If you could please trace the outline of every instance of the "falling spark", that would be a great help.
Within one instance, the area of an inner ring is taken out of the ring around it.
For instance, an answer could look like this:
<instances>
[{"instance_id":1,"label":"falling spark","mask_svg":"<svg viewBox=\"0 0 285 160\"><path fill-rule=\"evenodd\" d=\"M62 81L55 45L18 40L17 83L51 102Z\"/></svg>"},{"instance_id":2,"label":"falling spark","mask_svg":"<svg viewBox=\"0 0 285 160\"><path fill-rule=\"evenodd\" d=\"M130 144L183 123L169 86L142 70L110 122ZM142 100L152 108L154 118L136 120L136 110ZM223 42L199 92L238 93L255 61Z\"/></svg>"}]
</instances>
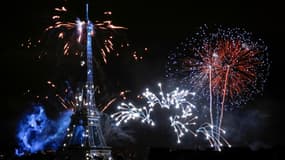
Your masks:
<instances>
[{"instance_id":1,"label":"falling spark","mask_svg":"<svg viewBox=\"0 0 285 160\"><path fill-rule=\"evenodd\" d=\"M204 123L196 130L197 134L199 133L203 134L206 138L206 139L210 144L211 147L217 149L219 151L221 151L221 148L225 145L223 144L227 145L230 149L231 145L224 136L226 133L227 132L218 126L213 125L209 123ZM220 134L221 133L223 134Z\"/></svg>"}]
</instances>

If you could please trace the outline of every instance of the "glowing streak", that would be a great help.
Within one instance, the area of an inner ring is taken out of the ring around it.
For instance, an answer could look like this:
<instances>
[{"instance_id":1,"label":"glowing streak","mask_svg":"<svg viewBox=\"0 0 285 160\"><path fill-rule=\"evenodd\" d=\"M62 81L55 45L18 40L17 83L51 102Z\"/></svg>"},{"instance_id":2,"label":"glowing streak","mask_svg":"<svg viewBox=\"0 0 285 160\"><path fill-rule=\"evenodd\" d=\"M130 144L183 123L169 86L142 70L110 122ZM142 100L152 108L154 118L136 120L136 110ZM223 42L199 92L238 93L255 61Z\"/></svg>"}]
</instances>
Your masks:
<instances>
[{"instance_id":1,"label":"glowing streak","mask_svg":"<svg viewBox=\"0 0 285 160\"><path fill-rule=\"evenodd\" d=\"M68 55L69 45L69 43L66 43L64 46L64 55Z\"/></svg>"},{"instance_id":2,"label":"glowing streak","mask_svg":"<svg viewBox=\"0 0 285 160\"><path fill-rule=\"evenodd\" d=\"M58 39L59 38L63 39L64 34L62 32L58 35Z\"/></svg>"},{"instance_id":3,"label":"glowing streak","mask_svg":"<svg viewBox=\"0 0 285 160\"><path fill-rule=\"evenodd\" d=\"M75 103L72 101L68 101L61 97L62 96L57 95L57 96L59 100L61 105L66 109L74 110L77 103Z\"/></svg>"},{"instance_id":4,"label":"glowing streak","mask_svg":"<svg viewBox=\"0 0 285 160\"><path fill-rule=\"evenodd\" d=\"M56 11L62 12L66 12L67 10L64 6L61 8L55 8Z\"/></svg>"},{"instance_id":5,"label":"glowing streak","mask_svg":"<svg viewBox=\"0 0 285 160\"><path fill-rule=\"evenodd\" d=\"M221 128L223 118L224 106L226 94L227 85L229 72L230 67L228 64L227 67L225 78L225 81L223 91L223 96L222 100L220 113L219 124L219 128ZM220 138L220 130L218 130L218 138Z\"/></svg>"},{"instance_id":6,"label":"glowing streak","mask_svg":"<svg viewBox=\"0 0 285 160\"><path fill-rule=\"evenodd\" d=\"M113 14L112 13L111 11L107 11L105 12L104 13L104 14L109 15Z\"/></svg>"},{"instance_id":7,"label":"glowing streak","mask_svg":"<svg viewBox=\"0 0 285 160\"><path fill-rule=\"evenodd\" d=\"M213 103L212 98L212 66L209 66L209 83L210 97L210 105L209 103L210 107L209 109L210 111L210 117L211 125L215 125L213 123L213 118L212 105L212 101ZM211 133L213 137L213 128L211 128Z\"/></svg>"},{"instance_id":8,"label":"glowing streak","mask_svg":"<svg viewBox=\"0 0 285 160\"><path fill-rule=\"evenodd\" d=\"M80 43L82 38L83 25L86 24L78 19L76 22L78 34L78 38L77 39L78 43Z\"/></svg>"},{"instance_id":9,"label":"glowing streak","mask_svg":"<svg viewBox=\"0 0 285 160\"><path fill-rule=\"evenodd\" d=\"M101 49L101 52L104 62L107 63L106 54L104 50L105 49Z\"/></svg>"},{"instance_id":10,"label":"glowing streak","mask_svg":"<svg viewBox=\"0 0 285 160\"><path fill-rule=\"evenodd\" d=\"M55 15L57 16L53 16L52 19L59 19L61 17L59 16Z\"/></svg>"},{"instance_id":11,"label":"glowing streak","mask_svg":"<svg viewBox=\"0 0 285 160\"><path fill-rule=\"evenodd\" d=\"M103 112L110 107L111 103L112 105L114 101L115 102L117 98L114 98L110 100L107 104L108 105L105 105L103 109L100 111Z\"/></svg>"}]
</instances>

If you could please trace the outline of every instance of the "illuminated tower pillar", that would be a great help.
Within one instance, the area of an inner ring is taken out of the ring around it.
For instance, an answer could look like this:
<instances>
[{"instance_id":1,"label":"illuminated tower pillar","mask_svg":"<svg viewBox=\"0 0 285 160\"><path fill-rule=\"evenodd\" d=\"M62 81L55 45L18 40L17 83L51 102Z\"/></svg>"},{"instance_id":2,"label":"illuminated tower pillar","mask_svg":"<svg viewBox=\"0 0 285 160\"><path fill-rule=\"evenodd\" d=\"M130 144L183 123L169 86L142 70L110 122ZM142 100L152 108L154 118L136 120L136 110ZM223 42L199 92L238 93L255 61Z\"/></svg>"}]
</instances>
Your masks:
<instances>
[{"instance_id":1,"label":"illuminated tower pillar","mask_svg":"<svg viewBox=\"0 0 285 160\"><path fill-rule=\"evenodd\" d=\"M89 20L88 15L88 4L86 4L86 17L87 25L86 23L87 42L86 46L87 64L87 77L86 84L84 90L84 94L78 97L74 97L82 104L77 104L74 115L73 114L71 125L68 129L67 137L68 140L64 143L64 147L69 148L69 152L74 152L69 155L71 155L70 159L84 159L88 160L107 159L111 159L111 148L106 146L105 140L103 136L100 120L101 116L100 113L96 107L95 96L95 92L93 80L93 68L92 35L94 34L93 25ZM76 157L73 155L77 153Z\"/></svg>"}]
</instances>

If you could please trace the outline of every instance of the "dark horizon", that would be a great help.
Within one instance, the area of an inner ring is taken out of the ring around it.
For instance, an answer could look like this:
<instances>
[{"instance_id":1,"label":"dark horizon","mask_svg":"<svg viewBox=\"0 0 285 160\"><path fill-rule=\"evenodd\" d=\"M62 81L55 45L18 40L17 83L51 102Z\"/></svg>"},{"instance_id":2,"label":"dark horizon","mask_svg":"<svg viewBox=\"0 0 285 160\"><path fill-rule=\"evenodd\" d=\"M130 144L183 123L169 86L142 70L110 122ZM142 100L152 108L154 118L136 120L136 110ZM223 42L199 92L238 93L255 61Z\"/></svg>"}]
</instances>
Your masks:
<instances>
[{"instance_id":1,"label":"dark horizon","mask_svg":"<svg viewBox=\"0 0 285 160\"><path fill-rule=\"evenodd\" d=\"M108 79L105 85L115 83L120 85L105 96L112 95L119 89L130 89L135 94L150 86L155 86L157 82L163 81L167 56L181 41L198 31L199 27L205 24L210 26L219 25L233 27L240 27L250 32L255 36L263 39L268 48L269 56L271 63L269 76L262 95L257 96L239 109L229 111L227 119L234 121L224 123L231 126L232 132L230 132L235 147L261 148L283 148L285 143L282 132L284 128L283 119L284 109L283 105L284 78L282 74L283 64L283 43L285 34L284 12L281 2L242 1L236 2L190 2L186 1L178 2L128 1L120 1L110 0L106 1L90 0L90 19L95 20L104 18L103 11L112 11L111 18L114 24L127 27L126 35L132 46L141 52L146 46L149 51L144 56L143 61L138 64L131 66L129 55L123 55L119 58L114 60L119 60L123 62L109 62L116 67L108 66L106 70L116 82ZM37 1L6 2L2 7L1 14L3 18L1 27L2 33L0 53L1 52L1 104L0 119L2 127L0 135L0 153L8 149L12 150L15 145L15 140L17 124L24 114L29 110L32 100L24 95L28 89L33 89L39 92L47 80L51 79L57 82L66 80L61 78L76 71L76 76L81 76L75 62L66 62L65 66L60 71L67 69L64 74L59 73L57 66L50 63L52 59L43 63L35 60L37 50L21 48L21 43L30 38L40 37L44 28L50 24L50 18L53 13L53 7L61 6L59 1L52 2L47 0ZM147 129L144 133L149 139L144 139L142 135L135 133L138 145L149 147L180 148L171 141L175 141L175 137L171 133L161 135L158 130ZM84 20L84 2L69 1L67 6L69 6L71 15L67 18L75 20L76 16ZM51 116L57 111L52 106L49 110ZM255 116L254 122L247 122ZM9 13L3 10L9 8ZM151 135L145 132L150 130ZM71 80L77 81L78 77ZM240 126L232 126L236 123ZM254 127L251 131L248 127ZM192 144L190 141L185 144ZM164 133L166 129L162 127ZM242 125L246 125L244 129Z\"/></svg>"}]
</instances>

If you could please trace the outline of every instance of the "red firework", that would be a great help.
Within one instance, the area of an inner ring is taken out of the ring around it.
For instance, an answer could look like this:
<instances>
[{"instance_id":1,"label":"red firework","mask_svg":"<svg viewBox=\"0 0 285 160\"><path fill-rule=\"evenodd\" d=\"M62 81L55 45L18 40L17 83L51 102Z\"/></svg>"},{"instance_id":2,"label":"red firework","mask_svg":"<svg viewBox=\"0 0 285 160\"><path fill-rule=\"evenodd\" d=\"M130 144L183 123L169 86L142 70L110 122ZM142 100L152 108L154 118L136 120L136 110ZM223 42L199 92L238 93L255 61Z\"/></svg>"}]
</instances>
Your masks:
<instances>
[{"instance_id":1,"label":"red firework","mask_svg":"<svg viewBox=\"0 0 285 160\"><path fill-rule=\"evenodd\" d=\"M168 64L167 77L180 79L182 83L186 83L190 88L191 90L210 98L209 99L209 110L211 123L209 132L215 141L214 145L216 149L220 149L220 129L222 125L225 103L228 107L232 106L236 106L247 101L254 95L262 91L268 72L269 67L267 49L261 40L256 40L252 38L250 33L238 28L231 29L229 28L225 29L217 28L217 30L213 32L209 32L208 28L202 28L201 32L196 33L194 37L183 42L175 49L177 49L173 55L169 56L170 61ZM218 129L215 131L214 127L215 125ZM215 104L216 110L212 109ZM213 116L215 111L217 117ZM214 135L216 131L218 135Z\"/></svg>"},{"instance_id":2,"label":"red firework","mask_svg":"<svg viewBox=\"0 0 285 160\"><path fill-rule=\"evenodd\" d=\"M235 95L240 94L248 87L249 83L254 83L258 73L257 74L256 66L264 63L258 59L258 54L262 54L260 50L254 48L252 49L248 47L239 40L220 40L215 44L207 43L203 44L202 49L196 52L199 56L201 58L200 65L195 67L203 74L208 75L211 71L211 81L212 91L216 94L222 95L225 91L229 97L230 95L233 99ZM184 64L185 68L190 70L193 66L193 59L185 59Z\"/></svg>"}]
</instances>

